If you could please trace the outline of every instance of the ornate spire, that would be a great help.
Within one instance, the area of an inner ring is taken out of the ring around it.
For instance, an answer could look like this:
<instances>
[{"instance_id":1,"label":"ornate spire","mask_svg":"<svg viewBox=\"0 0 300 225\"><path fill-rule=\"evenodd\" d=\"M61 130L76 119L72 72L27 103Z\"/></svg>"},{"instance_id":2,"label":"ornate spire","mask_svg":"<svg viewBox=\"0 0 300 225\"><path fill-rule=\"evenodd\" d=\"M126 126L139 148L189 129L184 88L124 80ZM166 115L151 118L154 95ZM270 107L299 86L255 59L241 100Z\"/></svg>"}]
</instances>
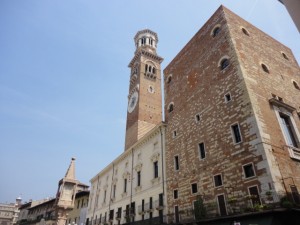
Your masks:
<instances>
[{"instance_id":1,"label":"ornate spire","mask_svg":"<svg viewBox=\"0 0 300 225\"><path fill-rule=\"evenodd\" d=\"M72 180L76 180L75 175L75 158L73 158L72 157L71 162L67 171L65 175L65 178L68 179Z\"/></svg>"}]
</instances>

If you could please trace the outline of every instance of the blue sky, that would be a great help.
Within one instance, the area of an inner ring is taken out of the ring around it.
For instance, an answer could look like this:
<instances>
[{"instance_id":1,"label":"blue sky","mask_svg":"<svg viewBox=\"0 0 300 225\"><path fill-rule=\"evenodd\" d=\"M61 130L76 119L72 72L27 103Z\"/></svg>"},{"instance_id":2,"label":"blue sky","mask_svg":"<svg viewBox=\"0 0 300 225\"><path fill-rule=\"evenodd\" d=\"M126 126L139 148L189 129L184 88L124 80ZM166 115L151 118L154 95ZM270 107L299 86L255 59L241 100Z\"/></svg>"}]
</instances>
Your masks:
<instances>
[{"instance_id":1,"label":"blue sky","mask_svg":"<svg viewBox=\"0 0 300 225\"><path fill-rule=\"evenodd\" d=\"M12 202L20 194L24 201L34 200L55 196L58 182L64 175L72 157L76 157L76 178L89 185L89 180L121 153L124 148L129 72L128 64L133 56L135 48L133 38L137 31L148 28L158 33L158 54L164 58L161 68L165 68L168 64L216 10L222 4L260 29L290 48L299 62L300 58L300 36L285 7L276 0L245 0L241 1L227 0L206 1L202 0L154 0L150 1L138 0L112 0L108 1L94 0L25 0L0 0L0 172L0 202Z\"/></svg>"}]
</instances>

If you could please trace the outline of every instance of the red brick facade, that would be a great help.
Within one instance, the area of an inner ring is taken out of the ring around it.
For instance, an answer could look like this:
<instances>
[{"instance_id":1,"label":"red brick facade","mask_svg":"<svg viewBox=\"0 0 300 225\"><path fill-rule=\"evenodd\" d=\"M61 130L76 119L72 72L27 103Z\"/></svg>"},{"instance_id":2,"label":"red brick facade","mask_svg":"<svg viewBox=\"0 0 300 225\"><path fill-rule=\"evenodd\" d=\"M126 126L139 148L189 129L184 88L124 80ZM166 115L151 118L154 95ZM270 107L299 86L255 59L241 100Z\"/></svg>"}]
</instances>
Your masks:
<instances>
[{"instance_id":1,"label":"red brick facade","mask_svg":"<svg viewBox=\"0 0 300 225\"><path fill-rule=\"evenodd\" d=\"M286 47L227 9L221 6L172 61L164 71L165 101L165 119L167 124L166 139L166 165L168 214L179 212L178 218L182 221L191 217L187 211L193 207L193 202L201 197L205 204L210 205L206 213L226 215L232 213L235 209L241 211L248 207L269 202L279 202L280 195L291 194L291 190L300 189L300 155L291 157L292 152L297 154L300 147L299 140L300 123L299 119L300 95L299 87L300 83L300 72L299 67L291 51ZM285 118L293 126L292 130L297 148L289 148L279 123ZM239 199L234 208L229 202L233 199ZM174 200L174 190L177 190L178 198ZM256 195L250 200L245 199L249 195Z\"/></svg>"}]
</instances>

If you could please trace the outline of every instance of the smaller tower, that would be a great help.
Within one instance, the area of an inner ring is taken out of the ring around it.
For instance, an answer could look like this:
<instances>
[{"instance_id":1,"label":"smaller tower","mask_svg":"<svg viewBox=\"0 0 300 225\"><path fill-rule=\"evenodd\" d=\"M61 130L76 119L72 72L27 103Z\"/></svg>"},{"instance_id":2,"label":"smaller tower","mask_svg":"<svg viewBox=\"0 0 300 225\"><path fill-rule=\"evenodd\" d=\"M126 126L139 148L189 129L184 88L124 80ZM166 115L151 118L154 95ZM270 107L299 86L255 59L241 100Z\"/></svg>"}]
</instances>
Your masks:
<instances>
[{"instance_id":1,"label":"smaller tower","mask_svg":"<svg viewBox=\"0 0 300 225\"><path fill-rule=\"evenodd\" d=\"M72 210L74 207L75 196L78 183L80 183L76 180L75 175L75 158L72 158L71 161L70 165L66 173L64 178L62 178L59 182L55 205L57 213L57 225L65 225L67 219L68 213L68 211Z\"/></svg>"}]
</instances>

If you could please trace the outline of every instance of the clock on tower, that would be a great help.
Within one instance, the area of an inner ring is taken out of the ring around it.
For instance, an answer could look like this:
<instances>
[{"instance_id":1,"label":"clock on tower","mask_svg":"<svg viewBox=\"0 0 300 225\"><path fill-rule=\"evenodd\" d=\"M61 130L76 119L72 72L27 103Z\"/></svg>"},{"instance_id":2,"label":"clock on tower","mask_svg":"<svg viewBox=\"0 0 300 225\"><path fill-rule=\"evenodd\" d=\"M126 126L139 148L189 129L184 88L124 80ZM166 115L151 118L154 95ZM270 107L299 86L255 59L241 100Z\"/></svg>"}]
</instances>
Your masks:
<instances>
[{"instance_id":1,"label":"clock on tower","mask_svg":"<svg viewBox=\"0 0 300 225\"><path fill-rule=\"evenodd\" d=\"M129 68L131 69L129 89L127 117L126 129L125 150L126 150L147 133L162 121L162 106L161 83L161 63L164 59L157 55L156 50L158 39L157 34L149 29L141 30L135 35L134 39L136 47L135 55L129 64Z\"/></svg>"}]
</instances>

